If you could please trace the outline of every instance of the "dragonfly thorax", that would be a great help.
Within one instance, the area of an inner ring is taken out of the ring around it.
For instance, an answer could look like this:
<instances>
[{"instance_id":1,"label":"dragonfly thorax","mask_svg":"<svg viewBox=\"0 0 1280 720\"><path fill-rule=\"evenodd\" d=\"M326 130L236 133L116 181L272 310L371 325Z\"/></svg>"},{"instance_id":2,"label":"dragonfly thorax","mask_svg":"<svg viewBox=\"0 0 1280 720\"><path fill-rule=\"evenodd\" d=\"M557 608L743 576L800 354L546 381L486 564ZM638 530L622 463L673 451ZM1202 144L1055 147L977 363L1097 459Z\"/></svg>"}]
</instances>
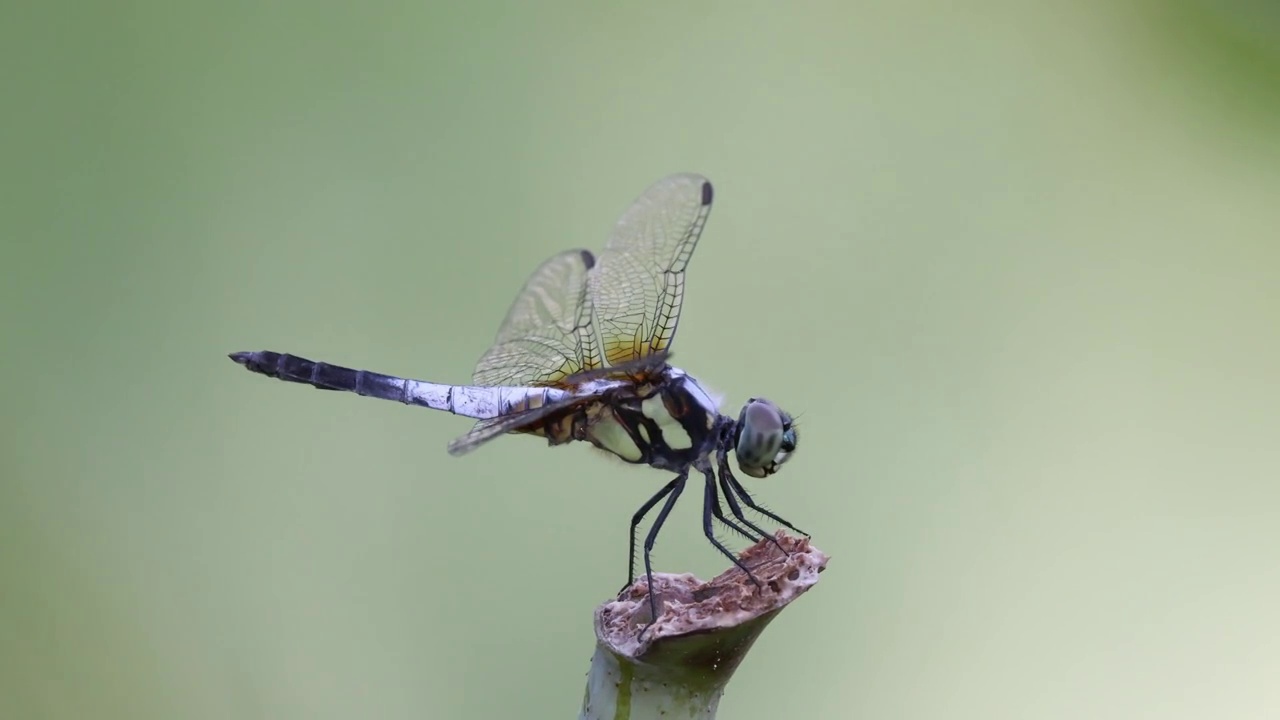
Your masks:
<instances>
[{"instance_id":1,"label":"dragonfly thorax","mask_svg":"<svg viewBox=\"0 0 1280 720\"><path fill-rule=\"evenodd\" d=\"M733 422L720 414L716 404L705 390L691 377L676 368L666 368L662 374L640 386L622 384L603 393L580 421L576 439L584 439L601 449L629 462L678 471L715 452L722 421Z\"/></svg>"}]
</instances>

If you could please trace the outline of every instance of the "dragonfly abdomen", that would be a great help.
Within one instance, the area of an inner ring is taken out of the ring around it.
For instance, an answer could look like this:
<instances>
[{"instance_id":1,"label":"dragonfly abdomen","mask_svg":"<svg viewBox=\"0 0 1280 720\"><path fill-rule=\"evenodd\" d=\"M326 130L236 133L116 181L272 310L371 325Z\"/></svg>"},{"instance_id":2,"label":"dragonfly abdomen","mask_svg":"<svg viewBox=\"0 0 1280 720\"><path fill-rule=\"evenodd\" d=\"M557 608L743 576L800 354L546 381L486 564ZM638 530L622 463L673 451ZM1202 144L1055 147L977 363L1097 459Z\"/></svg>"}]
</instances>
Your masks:
<instances>
[{"instance_id":1,"label":"dragonfly abdomen","mask_svg":"<svg viewBox=\"0 0 1280 720\"><path fill-rule=\"evenodd\" d=\"M413 404L413 398L409 391L409 380L364 370L359 370L317 361L294 355L269 351L232 353L230 358L253 372L286 381L313 385L318 388L353 392L359 395Z\"/></svg>"},{"instance_id":2,"label":"dragonfly abdomen","mask_svg":"<svg viewBox=\"0 0 1280 720\"><path fill-rule=\"evenodd\" d=\"M544 387L513 387L457 386L403 378L316 361L290 354L271 351L231 353L229 358L253 372L286 381L311 385L320 389L347 391L361 395L444 411L471 418L486 419L534 408L562 399L569 394L564 390Z\"/></svg>"}]
</instances>

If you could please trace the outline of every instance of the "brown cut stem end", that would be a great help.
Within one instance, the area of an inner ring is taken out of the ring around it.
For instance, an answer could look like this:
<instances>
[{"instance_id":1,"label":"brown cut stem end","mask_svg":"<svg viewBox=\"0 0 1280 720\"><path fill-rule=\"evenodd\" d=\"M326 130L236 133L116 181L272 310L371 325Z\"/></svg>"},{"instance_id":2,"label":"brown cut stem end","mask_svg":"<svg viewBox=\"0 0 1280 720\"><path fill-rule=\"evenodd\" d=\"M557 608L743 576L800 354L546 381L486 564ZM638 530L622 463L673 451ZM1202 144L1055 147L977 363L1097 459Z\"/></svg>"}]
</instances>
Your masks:
<instances>
[{"instance_id":1,"label":"brown cut stem end","mask_svg":"<svg viewBox=\"0 0 1280 720\"><path fill-rule=\"evenodd\" d=\"M695 720L713 720L727 683L760 633L779 612L816 583L829 558L804 538L793 537L779 531L773 539L764 539L738 556L760 582L759 588L736 566L705 583L690 574L654 574L660 617L650 618L647 583L642 579L629 588L621 598L600 605L594 614L597 639L580 720L642 720L677 717Z\"/></svg>"},{"instance_id":2,"label":"brown cut stem end","mask_svg":"<svg viewBox=\"0 0 1280 720\"><path fill-rule=\"evenodd\" d=\"M811 545L808 538L790 536L779 530L772 541L764 539L743 551L738 557L760 582L759 588L736 565L706 583L689 574L654 573L660 615L650 624L647 583L641 578L619 599L598 607L595 617L598 641L614 652L634 660L650 663L665 650L680 650L682 665L703 664L709 669L732 671L761 630L775 614L814 585L829 559L826 554Z\"/></svg>"}]
</instances>

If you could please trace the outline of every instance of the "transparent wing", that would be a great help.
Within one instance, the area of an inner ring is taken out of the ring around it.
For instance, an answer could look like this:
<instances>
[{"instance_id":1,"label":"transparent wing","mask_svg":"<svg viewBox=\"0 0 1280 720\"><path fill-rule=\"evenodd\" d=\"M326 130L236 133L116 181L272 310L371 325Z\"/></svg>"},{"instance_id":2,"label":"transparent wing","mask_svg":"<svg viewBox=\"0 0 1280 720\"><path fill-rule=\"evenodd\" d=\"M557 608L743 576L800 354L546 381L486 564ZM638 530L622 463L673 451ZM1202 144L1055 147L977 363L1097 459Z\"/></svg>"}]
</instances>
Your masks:
<instances>
[{"instance_id":1,"label":"transparent wing","mask_svg":"<svg viewBox=\"0 0 1280 720\"><path fill-rule=\"evenodd\" d=\"M650 186L629 208L619 220L588 278L589 290L604 358L609 365L616 365L667 349L674 338L683 299L685 270L709 214L713 197L711 182L697 174L676 174L663 179Z\"/></svg>"},{"instance_id":2,"label":"transparent wing","mask_svg":"<svg viewBox=\"0 0 1280 720\"><path fill-rule=\"evenodd\" d=\"M476 365L472 380L479 385L550 385L568 375L601 367L602 361L592 323L592 307L588 293L588 278L596 260L589 251L570 250L551 257L534 271L510 308L493 344Z\"/></svg>"}]
</instances>

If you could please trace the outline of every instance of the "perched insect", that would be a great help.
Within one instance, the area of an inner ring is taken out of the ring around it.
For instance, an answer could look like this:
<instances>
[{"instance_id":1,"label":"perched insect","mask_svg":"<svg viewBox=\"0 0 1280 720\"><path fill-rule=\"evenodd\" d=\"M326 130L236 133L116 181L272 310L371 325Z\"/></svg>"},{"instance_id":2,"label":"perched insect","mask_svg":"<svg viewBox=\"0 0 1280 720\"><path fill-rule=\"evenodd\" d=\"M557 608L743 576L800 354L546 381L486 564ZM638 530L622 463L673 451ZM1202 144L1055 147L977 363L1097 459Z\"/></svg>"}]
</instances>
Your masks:
<instances>
[{"instance_id":1,"label":"perched insect","mask_svg":"<svg viewBox=\"0 0 1280 720\"><path fill-rule=\"evenodd\" d=\"M653 588L650 554L658 534L693 470L705 477L703 528L708 540L759 585L749 570L714 536L713 519L752 541L774 537L750 521L741 509L743 505L797 532L804 532L757 504L731 472L727 453L734 450L739 470L758 479L775 473L795 453L798 437L793 418L767 399L751 398L735 418L721 414L717 404L693 377L667 363L682 306L686 269L709 214L714 196L710 181L696 174L676 174L654 183L633 203L618 222L601 254L572 249L549 258L533 273L511 307L493 344L477 363L470 386L440 384L356 370L271 351L233 353L229 357L254 372L288 381L447 411L478 420L473 429L449 444L449 453L459 456L501 435L516 432L544 437L553 445L583 440L624 460L676 473L674 477L636 511L631 520L627 589L635 579L636 529L650 509L663 502L642 546L648 587ZM654 592L649 592L650 610L658 617ZM721 494L733 518L725 516Z\"/></svg>"}]
</instances>

